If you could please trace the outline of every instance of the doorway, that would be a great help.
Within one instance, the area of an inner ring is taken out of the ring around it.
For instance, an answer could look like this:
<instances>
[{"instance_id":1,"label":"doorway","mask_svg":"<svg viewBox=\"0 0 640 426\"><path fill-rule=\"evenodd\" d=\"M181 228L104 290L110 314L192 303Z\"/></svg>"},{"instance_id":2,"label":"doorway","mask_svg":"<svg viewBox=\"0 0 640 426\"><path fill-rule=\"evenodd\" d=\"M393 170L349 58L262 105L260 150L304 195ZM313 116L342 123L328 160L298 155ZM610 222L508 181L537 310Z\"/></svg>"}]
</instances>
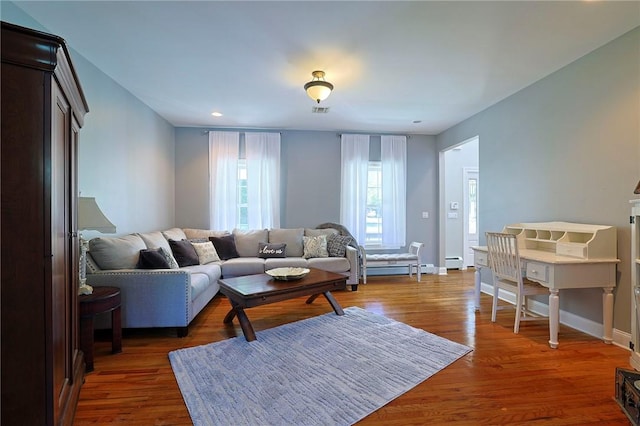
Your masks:
<instances>
[{"instance_id":1,"label":"doorway","mask_svg":"<svg viewBox=\"0 0 640 426\"><path fill-rule=\"evenodd\" d=\"M463 212L465 220L463 221L464 233L463 267L466 268L474 265L474 252L471 247L479 245L478 218L478 199L479 177L478 168L465 167L463 170Z\"/></svg>"},{"instance_id":2,"label":"doorway","mask_svg":"<svg viewBox=\"0 0 640 426\"><path fill-rule=\"evenodd\" d=\"M479 194L479 136L475 136L445 149L440 152L440 240L439 273L446 273L446 269L463 269L474 264L473 253L471 247L479 244L479 220L478 216Z\"/></svg>"}]
</instances>

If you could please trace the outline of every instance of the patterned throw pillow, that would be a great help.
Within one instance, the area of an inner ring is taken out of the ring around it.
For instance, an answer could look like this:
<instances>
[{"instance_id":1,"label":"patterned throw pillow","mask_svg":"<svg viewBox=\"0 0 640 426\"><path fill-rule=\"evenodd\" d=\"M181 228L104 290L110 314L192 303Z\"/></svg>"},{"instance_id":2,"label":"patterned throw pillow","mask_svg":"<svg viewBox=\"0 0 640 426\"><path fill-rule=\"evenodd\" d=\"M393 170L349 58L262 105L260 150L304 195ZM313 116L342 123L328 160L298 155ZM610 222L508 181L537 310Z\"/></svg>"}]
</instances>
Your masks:
<instances>
[{"instance_id":1,"label":"patterned throw pillow","mask_svg":"<svg viewBox=\"0 0 640 426\"><path fill-rule=\"evenodd\" d=\"M195 250L198 256L200 265L205 264L221 260L212 242L210 241L205 242L193 242L191 243Z\"/></svg>"},{"instance_id":2,"label":"patterned throw pillow","mask_svg":"<svg viewBox=\"0 0 640 426\"><path fill-rule=\"evenodd\" d=\"M303 257L309 259L307 258L324 257L328 257L327 246L327 240L325 235L318 236L312 237L303 236L304 252Z\"/></svg>"},{"instance_id":3,"label":"patterned throw pillow","mask_svg":"<svg viewBox=\"0 0 640 426\"><path fill-rule=\"evenodd\" d=\"M258 257L265 258L282 258L286 257L286 248L287 244L283 243L263 243L259 243Z\"/></svg>"},{"instance_id":4,"label":"patterned throw pillow","mask_svg":"<svg viewBox=\"0 0 640 426\"><path fill-rule=\"evenodd\" d=\"M334 257L344 257L346 252L346 246L352 242L352 238L349 236L344 236L335 234L327 236L327 248L329 256Z\"/></svg>"},{"instance_id":5,"label":"patterned throw pillow","mask_svg":"<svg viewBox=\"0 0 640 426\"><path fill-rule=\"evenodd\" d=\"M170 269L179 269L179 265L177 261L170 250L168 251L164 248L160 248L162 254L164 255L166 259Z\"/></svg>"}]
</instances>

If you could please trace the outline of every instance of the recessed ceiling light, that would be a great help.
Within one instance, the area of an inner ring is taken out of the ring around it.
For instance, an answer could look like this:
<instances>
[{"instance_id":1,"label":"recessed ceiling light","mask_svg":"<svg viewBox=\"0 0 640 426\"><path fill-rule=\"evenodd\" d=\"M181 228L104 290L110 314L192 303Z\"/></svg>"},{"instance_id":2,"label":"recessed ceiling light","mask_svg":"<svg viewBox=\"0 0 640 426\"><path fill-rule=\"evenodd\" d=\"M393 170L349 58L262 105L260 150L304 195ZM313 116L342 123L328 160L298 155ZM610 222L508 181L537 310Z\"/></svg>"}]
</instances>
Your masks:
<instances>
[{"instance_id":1,"label":"recessed ceiling light","mask_svg":"<svg viewBox=\"0 0 640 426\"><path fill-rule=\"evenodd\" d=\"M211 115L215 117L219 117L223 116L223 114L219 112L212 112L212 114Z\"/></svg>"}]
</instances>

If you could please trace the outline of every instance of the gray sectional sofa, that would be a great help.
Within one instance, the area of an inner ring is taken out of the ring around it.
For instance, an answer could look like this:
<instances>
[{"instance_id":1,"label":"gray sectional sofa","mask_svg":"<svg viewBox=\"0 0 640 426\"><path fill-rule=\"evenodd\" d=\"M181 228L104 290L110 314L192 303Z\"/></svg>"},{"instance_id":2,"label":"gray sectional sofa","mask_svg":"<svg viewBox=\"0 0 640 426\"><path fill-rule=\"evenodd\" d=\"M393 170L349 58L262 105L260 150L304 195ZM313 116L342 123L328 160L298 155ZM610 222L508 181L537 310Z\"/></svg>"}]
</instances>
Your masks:
<instances>
[{"instance_id":1,"label":"gray sectional sofa","mask_svg":"<svg viewBox=\"0 0 640 426\"><path fill-rule=\"evenodd\" d=\"M177 327L179 337L188 335L188 326L195 317L219 291L218 278L262 273L270 269L281 267L311 267L347 275L347 283L356 291L359 279L359 261L357 248L347 245L349 238L341 235L337 229L319 229L303 228L287 229L235 230L231 232L184 228L174 228L164 231L131 234L119 237L100 237L90 240L87 261L87 283L93 286L113 286L121 288L122 308L122 326L126 328ZM180 267L176 259L182 259L179 250L188 240L197 250L196 264ZM98 318L95 325L99 328L110 328L107 318ZM214 254L200 250L204 247L210 248L209 240L216 249ZM313 244L326 241L325 251L320 247ZM161 268L154 268L156 260L164 264ZM146 262L147 258L155 259L150 263Z\"/></svg>"}]
</instances>

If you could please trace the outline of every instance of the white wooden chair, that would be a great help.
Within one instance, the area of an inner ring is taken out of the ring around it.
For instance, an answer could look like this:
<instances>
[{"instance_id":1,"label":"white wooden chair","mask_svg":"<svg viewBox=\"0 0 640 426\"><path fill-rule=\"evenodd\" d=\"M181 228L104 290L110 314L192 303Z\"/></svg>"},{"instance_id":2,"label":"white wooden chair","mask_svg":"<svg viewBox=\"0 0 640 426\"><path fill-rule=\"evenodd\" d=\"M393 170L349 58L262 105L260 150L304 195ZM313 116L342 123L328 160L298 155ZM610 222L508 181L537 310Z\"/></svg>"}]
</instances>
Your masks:
<instances>
[{"instance_id":1,"label":"white wooden chair","mask_svg":"<svg viewBox=\"0 0 640 426\"><path fill-rule=\"evenodd\" d=\"M526 297L532 295L549 294L548 289L541 285L523 277L517 243L515 235L502 233L495 233L487 232L486 236L488 251L489 265L493 273L494 281L494 286L492 312L492 322L496 322L496 311L508 306L498 306L499 289L503 289L514 294L516 302L515 306L516 312L514 328L514 333L519 333L520 320L540 320L541 316L528 310Z\"/></svg>"}]
</instances>

